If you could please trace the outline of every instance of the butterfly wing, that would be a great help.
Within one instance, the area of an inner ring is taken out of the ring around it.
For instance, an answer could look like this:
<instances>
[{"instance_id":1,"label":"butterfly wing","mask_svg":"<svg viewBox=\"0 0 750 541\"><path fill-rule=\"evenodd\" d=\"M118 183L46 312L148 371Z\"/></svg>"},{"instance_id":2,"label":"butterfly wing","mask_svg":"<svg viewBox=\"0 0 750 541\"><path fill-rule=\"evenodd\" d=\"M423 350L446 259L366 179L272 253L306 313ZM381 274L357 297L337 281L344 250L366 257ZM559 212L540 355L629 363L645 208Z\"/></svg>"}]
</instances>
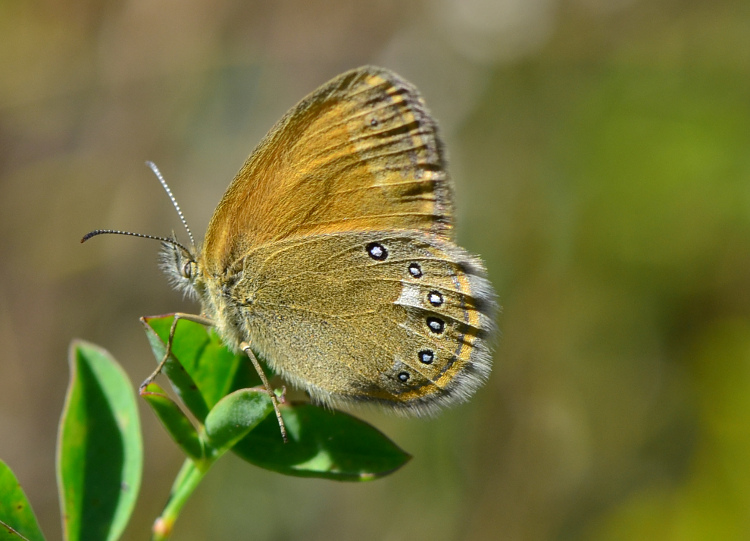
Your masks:
<instances>
[{"instance_id":1,"label":"butterfly wing","mask_svg":"<svg viewBox=\"0 0 750 541\"><path fill-rule=\"evenodd\" d=\"M452 191L436 126L417 90L392 72L377 67L362 67L340 75L303 100L282 118L248 159L225 193L210 222L203 247L203 263L208 273L217 274L242 257L252 247L285 239L332 232L409 229L425 231L442 238L451 239L453 210Z\"/></svg>"},{"instance_id":2,"label":"butterfly wing","mask_svg":"<svg viewBox=\"0 0 750 541\"><path fill-rule=\"evenodd\" d=\"M363 67L337 77L300 102L272 130L246 162L223 197L209 225L201 257L207 285L202 297L204 309L228 344L246 341L288 380L322 402L332 404L342 401L380 401L407 413L428 413L470 395L490 373L489 337L493 327L494 294L480 261L454 244L452 191L436 126L416 89L386 69Z\"/></svg>"},{"instance_id":3,"label":"butterfly wing","mask_svg":"<svg viewBox=\"0 0 750 541\"><path fill-rule=\"evenodd\" d=\"M389 404L406 413L423 414L469 397L488 376L491 362L487 341L493 329L494 295L480 261L453 244L419 232L384 231L363 233L355 232L290 239L260 247L248 253L233 304L244 305L244 334L253 337L253 347L295 385L308 391L317 401L334 405L338 402L375 401Z\"/></svg>"}]
</instances>

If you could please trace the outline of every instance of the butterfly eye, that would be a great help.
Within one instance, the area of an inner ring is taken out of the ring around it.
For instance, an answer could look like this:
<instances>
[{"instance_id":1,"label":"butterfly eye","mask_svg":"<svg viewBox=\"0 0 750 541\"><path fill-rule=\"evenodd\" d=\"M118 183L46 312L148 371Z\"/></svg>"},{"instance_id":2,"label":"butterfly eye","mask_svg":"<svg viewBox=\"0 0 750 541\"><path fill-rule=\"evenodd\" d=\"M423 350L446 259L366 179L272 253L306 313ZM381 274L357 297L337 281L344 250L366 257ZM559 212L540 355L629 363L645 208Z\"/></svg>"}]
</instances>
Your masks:
<instances>
[{"instance_id":1,"label":"butterfly eye","mask_svg":"<svg viewBox=\"0 0 750 541\"><path fill-rule=\"evenodd\" d=\"M188 261L184 266L182 272L183 276L188 279L191 279L193 275L193 268L194 262L192 261Z\"/></svg>"}]
</instances>

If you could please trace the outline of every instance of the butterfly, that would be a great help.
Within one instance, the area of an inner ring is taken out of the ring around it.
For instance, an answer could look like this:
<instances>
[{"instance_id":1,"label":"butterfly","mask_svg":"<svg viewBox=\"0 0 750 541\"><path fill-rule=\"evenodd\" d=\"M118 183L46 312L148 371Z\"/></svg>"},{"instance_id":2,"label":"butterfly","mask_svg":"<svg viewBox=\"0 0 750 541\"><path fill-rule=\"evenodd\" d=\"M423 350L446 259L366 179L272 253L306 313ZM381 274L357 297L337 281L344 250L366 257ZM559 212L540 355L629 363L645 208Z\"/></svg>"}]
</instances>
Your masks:
<instances>
[{"instance_id":1,"label":"butterfly","mask_svg":"<svg viewBox=\"0 0 750 541\"><path fill-rule=\"evenodd\" d=\"M388 69L366 66L343 73L304 98L273 127L243 165L216 208L200 248L192 239L188 247L171 238L145 236L163 241L162 265L175 287L200 300L201 314L191 318L214 327L229 348L246 351L258 368L256 354L293 385L308 392L313 401L333 407L345 403L375 403L407 415L431 414L443 407L468 399L489 376L496 300L482 261L455 244L453 186L446 169L445 154L436 123L415 87ZM184 224L182 212L154 165ZM131 233L97 229L83 239L102 233Z\"/></svg>"}]
</instances>

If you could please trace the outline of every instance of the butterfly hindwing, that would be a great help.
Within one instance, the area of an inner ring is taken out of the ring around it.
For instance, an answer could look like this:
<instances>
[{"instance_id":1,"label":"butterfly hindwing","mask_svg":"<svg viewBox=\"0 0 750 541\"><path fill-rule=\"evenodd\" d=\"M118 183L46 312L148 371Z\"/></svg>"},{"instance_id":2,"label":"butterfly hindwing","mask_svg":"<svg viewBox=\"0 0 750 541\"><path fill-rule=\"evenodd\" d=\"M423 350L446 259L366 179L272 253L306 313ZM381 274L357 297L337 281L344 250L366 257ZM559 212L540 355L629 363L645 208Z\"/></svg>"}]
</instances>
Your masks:
<instances>
[{"instance_id":1,"label":"butterfly hindwing","mask_svg":"<svg viewBox=\"0 0 750 541\"><path fill-rule=\"evenodd\" d=\"M317 235L279 242L250 251L236 289L236 303L245 302L245 333L254 337L257 350L292 381L321 402L373 400L392 404L412 413L429 413L441 406L465 398L486 379L491 367L487 341L493 326L494 297L480 262L453 244L422 233L374 232Z\"/></svg>"}]
</instances>

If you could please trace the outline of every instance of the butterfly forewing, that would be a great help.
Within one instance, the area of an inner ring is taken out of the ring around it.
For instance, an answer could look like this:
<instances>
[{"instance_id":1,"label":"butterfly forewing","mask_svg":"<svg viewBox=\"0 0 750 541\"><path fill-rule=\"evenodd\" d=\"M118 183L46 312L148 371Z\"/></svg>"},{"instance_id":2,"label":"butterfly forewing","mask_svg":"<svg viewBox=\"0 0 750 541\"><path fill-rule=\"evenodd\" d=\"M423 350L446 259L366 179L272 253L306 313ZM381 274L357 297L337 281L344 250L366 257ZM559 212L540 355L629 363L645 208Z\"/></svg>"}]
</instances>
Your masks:
<instances>
[{"instance_id":1,"label":"butterfly forewing","mask_svg":"<svg viewBox=\"0 0 750 541\"><path fill-rule=\"evenodd\" d=\"M452 193L435 124L416 89L396 75L380 68L365 67L342 74L299 103L272 130L247 161L224 195L209 225L203 249L203 263L208 272L219 273L254 247L288 238L332 232L408 229L425 231L446 239L452 239Z\"/></svg>"}]
</instances>

